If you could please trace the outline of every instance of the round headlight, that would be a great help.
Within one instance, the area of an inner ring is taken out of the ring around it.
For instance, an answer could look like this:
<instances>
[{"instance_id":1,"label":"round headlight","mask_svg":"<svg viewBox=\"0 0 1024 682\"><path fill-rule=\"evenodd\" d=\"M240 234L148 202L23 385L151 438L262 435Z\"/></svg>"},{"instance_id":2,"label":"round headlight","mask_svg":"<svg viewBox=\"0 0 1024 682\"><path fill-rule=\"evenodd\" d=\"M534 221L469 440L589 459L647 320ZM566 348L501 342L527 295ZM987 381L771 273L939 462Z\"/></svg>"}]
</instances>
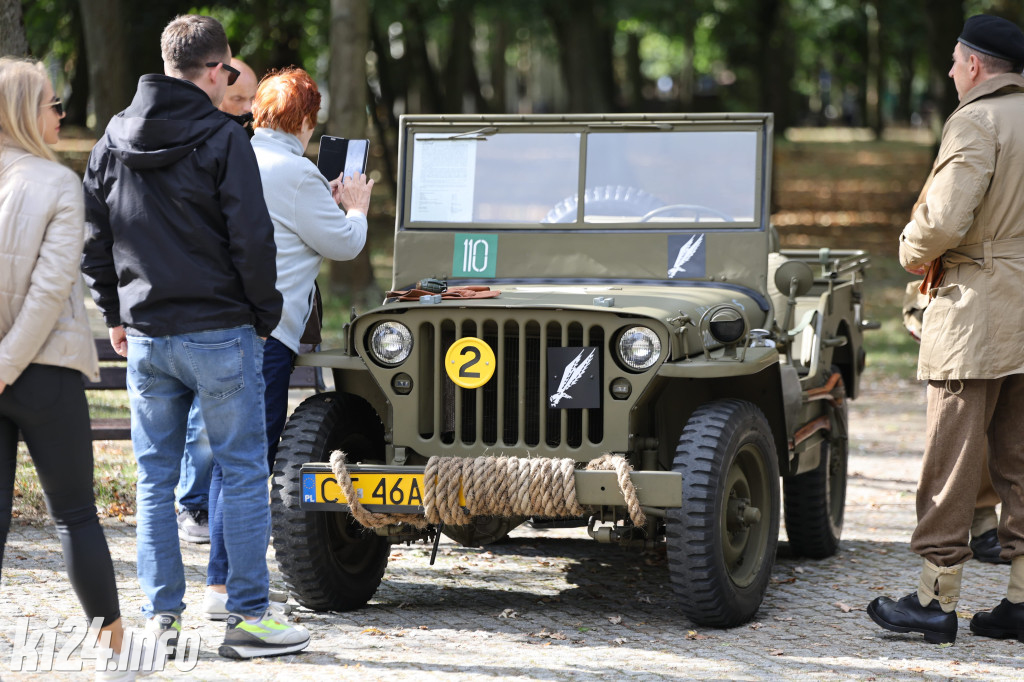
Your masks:
<instances>
[{"instance_id":1,"label":"round headlight","mask_svg":"<svg viewBox=\"0 0 1024 682\"><path fill-rule=\"evenodd\" d=\"M646 327L637 326L626 329L619 337L618 346L619 357L628 368L639 371L646 370L656 363L660 356L661 348L660 339L654 331Z\"/></svg>"},{"instance_id":2,"label":"round headlight","mask_svg":"<svg viewBox=\"0 0 1024 682\"><path fill-rule=\"evenodd\" d=\"M388 321L379 324L374 327L370 335L369 349L375 360L386 365L396 365L405 361L411 353L413 342L411 331L404 325L398 322Z\"/></svg>"},{"instance_id":3,"label":"round headlight","mask_svg":"<svg viewBox=\"0 0 1024 682\"><path fill-rule=\"evenodd\" d=\"M735 308L724 306L713 313L708 323L708 329L715 340L723 344L731 344L739 340L746 333L746 322L741 313Z\"/></svg>"}]
</instances>

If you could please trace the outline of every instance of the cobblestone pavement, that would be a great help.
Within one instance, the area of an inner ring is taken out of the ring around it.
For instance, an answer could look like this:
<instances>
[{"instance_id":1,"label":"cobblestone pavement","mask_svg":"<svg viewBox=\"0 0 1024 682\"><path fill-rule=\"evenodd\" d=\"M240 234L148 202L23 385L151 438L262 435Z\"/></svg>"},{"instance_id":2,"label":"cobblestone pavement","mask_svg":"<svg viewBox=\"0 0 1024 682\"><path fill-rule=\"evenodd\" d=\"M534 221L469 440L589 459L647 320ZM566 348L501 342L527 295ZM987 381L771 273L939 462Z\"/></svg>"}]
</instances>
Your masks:
<instances>
[{"instance_id":1,"label":"cobblestone pavement","mask_svg":"<svg viewBox=\"0 0 1024 682\"><path fill-rule=\"evenodd\" d=\"M223 660L215 654L224 628L198 617L205 575L206 547L184 544L183 551L189 582L185 625L200 632L203 644L198 666L186 673L172 667L150 679L259 680L320 680L330 677L383 681L436 679L465 680L860 679L1022 679L1024 644L973 637L966 628L973 610L992 608L1004 595L1007 567L970 562L964 581L959 640L952 647L926 645L919 636L889 635L872 624L863 609L879 593L899 597L915 587L919 563L907 546L914 521L914 497L924 422L922 385L891 382L865 385L862 397L852 404L850 479L843 544L839 555L822 562L791 558L781 542L772 582L762 607L753 623L727 631L696 627L674 612L664 556L595 543L580 529L539 532L525 526L513 532L510 542L484 549L462 548L443 539L436 565L429 567L427 546L396 546L381 589L367 608L352 613L314 613L298 608L295 617L312 631L313 642L302 655L244 662ZM65 579L57 542L52 530L15 523L9 538L0 601L0 675L5 679L88 679L85 673L9 673L16 617L31 616L34 628L54 616L63 619L79 615L79 607ZM117 569L123 614L129 624L139 624L140 595L135 578L134 528L112 520L104 523ZM280 573L271 577L281 587Z\"/></svg>"}]
</instances>

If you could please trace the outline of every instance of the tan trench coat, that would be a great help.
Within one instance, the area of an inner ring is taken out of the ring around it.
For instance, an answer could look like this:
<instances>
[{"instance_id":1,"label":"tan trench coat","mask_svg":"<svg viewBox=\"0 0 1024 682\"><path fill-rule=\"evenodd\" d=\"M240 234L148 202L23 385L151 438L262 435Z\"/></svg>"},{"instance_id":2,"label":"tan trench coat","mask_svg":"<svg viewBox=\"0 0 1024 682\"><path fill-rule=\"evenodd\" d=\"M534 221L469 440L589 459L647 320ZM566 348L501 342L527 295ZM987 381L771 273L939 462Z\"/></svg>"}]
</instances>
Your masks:
<instances>
[{"instance_id":1,"label":"tan trench coat","mask_svg":"<svg viewBox=\"0 0 1024 682\"><path fill-rule=\"evenodd\" d=\"M87 319L79 269L84 240L83 192L80 180L69 168L6 145L0 151L0 381L11 385L30 362L76 369L95 381L99 374L95 347Z\"/></svg>"},{"instance_id":2,"label":"tan trench coat","mask_svg":"<svg viewBox=\"0 0 1024 682\"><path fill-rule=\"evenodd\" d=\"M944 282L930 292L933 298L924 315L918 370L918 379L989 379L1024 372L1024 76L1003 73L972 88L947 121L924 201L918 205L900 237L899 255L902 266L922 266L941 256L946 269Z\"/></svg>"}]
</instances>

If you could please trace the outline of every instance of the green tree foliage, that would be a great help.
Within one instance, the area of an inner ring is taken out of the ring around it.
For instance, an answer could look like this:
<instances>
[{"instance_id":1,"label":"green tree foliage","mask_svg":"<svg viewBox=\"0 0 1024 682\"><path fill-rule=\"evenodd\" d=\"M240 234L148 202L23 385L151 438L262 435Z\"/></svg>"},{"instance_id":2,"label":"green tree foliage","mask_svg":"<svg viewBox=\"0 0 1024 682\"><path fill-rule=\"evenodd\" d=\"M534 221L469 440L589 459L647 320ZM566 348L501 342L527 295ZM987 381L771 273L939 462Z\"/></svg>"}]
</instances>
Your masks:
<instances>
[{"instance_id":1,"label":"green tree foliage","mask_svg":"<svg viewBox=\"0 0 1024 682\"><path fill-rule=\"evenodd\" d=\"M396 115L415 112L714 111L766 110L775 112L778 130L792 124L816 125L916 123L929 116L941 119L952 103L945 75L949 52L965 16L984 10L1024 23L1024 0L656 0L516 0L365 0L369 7L370 52L367 56L367 104L381 131L393 129ZM305 67L323 83L328 82L331 0L296 0L287 4L262 0L213 0L200 4L183 0L103 0L126 16L121 33L106 40L124 46L132 88L139 73L159 70L159 31L176 13L207 12L224 22L235 54L250 63L258 73L291 63ZM92 58L84 51L82 8L94 6L93 0L22 0L29 51L48 58L62 75L60 87L74 98L88 93L82 65Z\"/></svg>"}]
</instances>

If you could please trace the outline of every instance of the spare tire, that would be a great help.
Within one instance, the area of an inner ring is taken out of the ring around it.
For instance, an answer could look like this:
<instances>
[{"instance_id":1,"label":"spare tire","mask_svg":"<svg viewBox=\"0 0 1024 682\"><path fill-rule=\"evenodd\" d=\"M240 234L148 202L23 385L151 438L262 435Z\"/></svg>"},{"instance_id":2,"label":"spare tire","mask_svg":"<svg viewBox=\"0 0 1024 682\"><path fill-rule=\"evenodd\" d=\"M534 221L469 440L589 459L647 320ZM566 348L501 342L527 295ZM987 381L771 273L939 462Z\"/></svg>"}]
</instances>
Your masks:
<instances>
[{"instance_id":1,"label":"spare tire","mask_svg":"<svg viewBox=\"0 0 1024 682\"><path fill-rule=\"evenodd\" d=\"M585 209L589 215L616 215L640 218L649 212L666 205L663 201L645 191L632 187L618 185L586 188L584 201ZM558 202L548 213L542 222L547 223L567 223L575 221L578 208L578 195L573 195Z\"/></svg>"}]
</instances>

